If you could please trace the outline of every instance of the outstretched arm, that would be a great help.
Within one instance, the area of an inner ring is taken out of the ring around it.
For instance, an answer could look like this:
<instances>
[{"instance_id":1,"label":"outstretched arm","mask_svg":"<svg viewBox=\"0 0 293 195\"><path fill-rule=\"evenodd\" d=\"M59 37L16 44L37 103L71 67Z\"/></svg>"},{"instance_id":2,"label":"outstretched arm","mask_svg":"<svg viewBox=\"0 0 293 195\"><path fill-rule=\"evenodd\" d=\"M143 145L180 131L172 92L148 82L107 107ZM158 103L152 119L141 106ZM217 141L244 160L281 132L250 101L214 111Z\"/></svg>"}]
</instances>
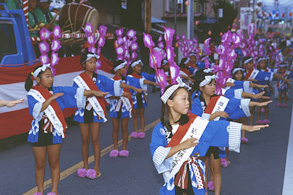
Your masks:
<instances>
[{"instance_id":1,"label":"outstretched arm","mask_svg":"<svg viewBox=\"0 0 293 195\"><path fill-rule=\"evenodd\" d=\"M143 82L144 84L151 85L158 86L158 83L150 81L145 79Z\"/></svg>"},{"instance_id":2,"label":"outstretched arm","mask_svg":"<svg viewBox=\"0 0 293 195\"><path fill-rule=\"evenodd\" d=\"M120 87L122 88L131 89L137 92L138 93L143 93L141 92L145 91L147 90L140 89L133 86L129 85L126 84L121 82Z\"/></svg>"},{"instance_id":3,"label":"outstretched arm","mask_svg":"<svg viewBox=\"0 0 293 195\"><path fill-rule=\"evenodd\" d=\"M20 100L8 101L4 100L0 100L0 107L4 106L11 107L15 106L16 104L21 103L25 100L23 99L18 99Z\"/></svg>"},{"instance_id":4,"label":"outstretched arm","mask_svg":"<svg viewBox=\"0 0 293 195\"><path fill-rule=\"evenodd\" d=\"M44 102L43 101L42 107L40 112L44 111L50 104L51 102L59 97L63 96L65 94L63 93L56 93L54 94Z\"/></svg>"}]
</instances>

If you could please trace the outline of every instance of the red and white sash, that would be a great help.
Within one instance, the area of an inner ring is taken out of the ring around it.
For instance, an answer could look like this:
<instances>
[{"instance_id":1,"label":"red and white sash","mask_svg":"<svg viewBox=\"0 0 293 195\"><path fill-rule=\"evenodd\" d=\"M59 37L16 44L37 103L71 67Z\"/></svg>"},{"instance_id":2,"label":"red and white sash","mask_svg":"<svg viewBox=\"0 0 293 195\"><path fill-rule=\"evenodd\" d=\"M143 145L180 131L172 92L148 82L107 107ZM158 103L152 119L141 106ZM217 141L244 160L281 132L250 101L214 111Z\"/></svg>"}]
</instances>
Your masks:
<instances>
[{"instance_id":1,"label":"red and white sash","mask_svg":"<svg viewBox=\"0 0 293 195\"><path fill-rule=\"evenodd\" d=\"M103 118L105 123L107 121L106 116L106 102L104 98L102 97L98 97L95 96L87 98L90 104L85 108L89 110L90 110L92 107L99 117L99 118ZM74 78L74 82L81 88L83 88L87 90L92 90L99 91L98 87L95 84L87 73L83 72L78 76Z\"/></svg>"},{"instance_id":2,"label":"red and white sash","mask_svg":"<svg viewBox=\"0 0 293 195\"><path fill-rule=\"evenodd\" d=\"M117 104L115 110L116 112L121 111L119 110L123 107L121 106L124 105L126 109L127 109L130 114L130 118L132 115L132 98L127 98L123 96L121 96L120 99L117 100ZM112 78L112 79L116 81L119 80L121 80L121 78L116 75ZM131 96L131 94L128 89L124 89L122 90L126 93L129 93Z\"/></svg>"},{"instance_id":3,"label":"red and white sash","mask_svg":"<svg viewBox=\"0 0 293 195\"><path fill-rule=\"evenodd\" d=\"M189 120L188 124L183 125L179 125L178 129L177 130L172 137L170 141L166 147L172 147L177 145L183 142L188 139L192 138L196 138L199 140L203 133L209 121L205 120L200 117L191 113L188 114ZM191 155L194 148L193 146L192 148L184 149L179 151L171 157L173 158L173 159L171 171L165 172L164 171L163 175L165 182L167 182L173 177L177 174L177 178L178 176L178 183L174 183L184 189L187 189L183 187L185 186L186 188L187 184L185 177L186 178L188 182L188 176L184 176L188 173L184 170L185 169L184 164L189 163L193 163L191 162L195 160L189 156ZM204 179L202 175L196 174L195 176L197 180L198 185L198 189L200 189L204 188ZM178 175L179 169L182 173ZM195 172L202 172L199 170L195 170ZM184 169L181 171L181 167L182 168ZM195 167L193 166L193 168L197 168ZM184 173L185 175L181 175Z\"/></svg>"},{"instance_id":4,"label":"red and white sash","mask_svg":"<svg viewBox=\"0 0 293 195\"><path fill-rule=\"evenodd\" d=\"M259 72L259 70L255 69L251 69L253 70L248 71L245 77L245 80L251 79L255 79L255 78Z\"/></svg>"},{"instance_id":5,"label":"red and white sash","mask_svg":"<svg viewBox=\"0 0 293 195\"><path fill-rule=\"evenodd\" d=\"M189 77L190 76L190 72L185 68L180 68L180 72L185 74L185 76Z\"/></svg>"},{"instance_id":6,"label":"red and white sash","mask_svg":"<svg viewBox=\"0 0 293 195\"><path fill-rule=\"evenodd\" d=\"M204 112L206 114L212 114L218 111L224 111L229 101L229 99L223 96L213 96L215 97L211 97L209 104L208 103L207 107ZM214 121L218 121L220 118L221 117L216 117L214 120Z\"/></svg>"},{"instance_id":7,"label":"red and white sash","mask_svg":"<svg viewBox=\"0 0 293 195\"><path fill-rule=\"evenodd\" d=\"M55 130L52 134L57 133L58 136L62 136L63 139L65 136L64 132L65 132L67 127L63 113L61 109L56 100L53 100L50 104L44 111L49 120L53 126ZM46 89L37 85L36 84L28 93L28 95L30 95L34 97L37 101L42 103L44 102L52 96L52 94ZM46 121L44 127L44 131L48 131L50 127L52 132L52 128L49 126L51 125L47 122Z\"/></svg>"}]
</instances>

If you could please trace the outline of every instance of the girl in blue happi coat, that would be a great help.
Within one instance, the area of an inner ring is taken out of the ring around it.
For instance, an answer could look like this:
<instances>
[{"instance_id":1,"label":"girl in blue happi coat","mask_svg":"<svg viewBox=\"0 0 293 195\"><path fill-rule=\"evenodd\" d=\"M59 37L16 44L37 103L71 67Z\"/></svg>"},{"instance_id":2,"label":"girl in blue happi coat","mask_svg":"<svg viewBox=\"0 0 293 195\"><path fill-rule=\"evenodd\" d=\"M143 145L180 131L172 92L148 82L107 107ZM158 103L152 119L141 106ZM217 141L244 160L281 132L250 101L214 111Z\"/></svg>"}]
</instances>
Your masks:
<instances>
[{"instance_id":1,"label":"girl in blue happi coat","mask_svg":"<svg viewBox=\"0 0 293 195\"><path fill-rule=\"evenodd\" d=\"M106 102L104 97L98 98L92 97L88 97L85 101L85 107L80 108L76 111L74 120L79 122L82 144L81 148L82 152L83 164L84 167L78 170L78 176L83 178L86 177L93 179L100 177L101 173L99 167L101 151L100 147L99 136L100 128L100 124L107 121L106 116ZM82 54L80 58L80 62L85 71L75 78L73 86L87 89L98 90L109 92L109 95L116 96L121 96L123 93L123 88L126 88L134 90L137 92L142 92L143 90L128 85L124 83L119 80L116 81L105 76L94 72L97 64L97 60L99 56L90 52ZM89 147L89 135L91 129L91 139L93 147L94 152L94 156L95 162L94 169L89 169L88 163Z\"/></svg>"},{"instance_id":2,"label":"girl in blue happi coat","mask_svg":"<svg viewBox=\"0 0 293 195\"><path fill-rule=\"evenodd\" d=\"M205 167L201 158L205 156L209 146L228 147L232 150L239 152L240 142L240 130L253 131L266 127L268 125L251 126L247 126L232 122L222 121L209 121L202 118L191 113L187 114L189 109L189 96L186 88L189 88L179 79L177 85L171 85L167 86L164 93L160 99L165 103L164 112L161 117L160 123L155 126L153 130L150 148L153 162L159 174L163 174L165 183L160 190L160 195L181 195L186 194L206 195L205 178Z\"/></svg>"},{"instance_id":3,"label":"girl in blue happi coat","mask_svg":"<svg viewBox=\"0 0 293 195\"><path fill-rule=\"evenodd\" d=\"M58 185L60 177L60 169L59 160L62 140L65 136L65 131L67 127L62 111L64 108L83 107L82 103L86 96L99 96L101 97L108 94L100 91L86 90L80 88L70 87L53 87L53 78L51 69L49 64L47 65L37 66L32 73L28 74L25 84L25 88L28 92L28 101L29 113L33 116L33 120L31 126L28 137L28 142L30 142L32 146L35 159L35 174L38 191L37 195L43 194L44 190L44 180L46 161L46 152L48 152L48 159L51 171L52 187L52 191L51 195L58 194ZM37 83L34 87L34 79Z\"/></svg>"},{"instance_id":4,"label":"girl in blue happi coat","mask_svg":"<svg viewBox=\"0 0 293 195\"><path fill-rule=\"evenodd\" d=\"M250 116L250 112L249 107L259 105L266 105L271 102L258 103L260 102L253 102L248 99L225 98L225 97L215 95L216 86L215 86L217 77L211 73L207 73L199 69L195 76L195 82L193 86L194 90L199 94L192 100L192 113L202 117L203 118L209 120L225 120L225 118L234 119L238 119L242 117L246 117ZM216 147L210 147L207 153L207 157L209 157L211 161L211 180L208 184L208 186L211 190L215 190L215 194L220 194L221 186L221 165L227 167L230 163L228 160L228 153L226 157L225 150ZM206 167L208 167L208 158L206 158ZM226 106L223 105L226 104Z\"/></svg>"},{"instance_id":5,"label":"girl in blue happi coat","mask_svg":"<svg viewBox=\"0 0 293 195\"><path fill-rule=\"evenodd\" d=\"M144 130L145 126L145 119L144 115L145 107L147 107L147 101L146 96L147 94L145 92L141 93L137 93L132 90L130 90L132 96L133 104L133 123L134 129L135 131L131 133L131 137L134 138L144 138L145 136ZM149 81L151 82L147 83L155 86L159 86L156 82L156 77L155 75L151 75L141 71L143 64L141 60L136 60L131 63L128 69L127 74L128 76L139 79L144 78ZM140 126L141 128L139 133L138 126L138 115L140 119ZM145 86L144 90L147 90L147 87Z\"/></svg>"},{"instance_id":6,"label":"girl in blue happi coat","mask_svg":"<svg viewBox=\"0 0 293 195\"><path fill-rule=\"evenodd\" d=\"M113 134L112 134L114 149L110 152L109 156L115 158L119 155L119 156L124 157L129 157L129 151L127 150L128 134L128 129L127 129L129 117L133 116L132 115L132 109L133 109L131 93L128 89L124 89L122 96L110 96L106 99L110 101L110 117L112 118L113 130ZM131 86L138 88L145 88L145 84L150 84L151 82L143 78L139 79L132 77L124 76L126 72L127 62L119 60L114 63L112 72L116 74L112 79L116 81L121 81ZM119 124L121 120L122 138L123 142L122 151L118 151L118 140Z\"/></svg>"}]
</instances>

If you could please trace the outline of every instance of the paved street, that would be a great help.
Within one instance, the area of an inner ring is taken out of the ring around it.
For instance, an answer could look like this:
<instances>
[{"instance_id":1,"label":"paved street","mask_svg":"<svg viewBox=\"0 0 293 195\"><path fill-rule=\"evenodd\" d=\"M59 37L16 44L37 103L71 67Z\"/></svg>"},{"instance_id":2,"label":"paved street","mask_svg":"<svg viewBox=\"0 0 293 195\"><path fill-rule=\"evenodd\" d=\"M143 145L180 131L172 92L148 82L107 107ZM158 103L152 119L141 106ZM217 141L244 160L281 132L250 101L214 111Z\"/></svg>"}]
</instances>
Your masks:
<instances>
[{"instance_id":1,"label":"paved street","mask_svg":"<svg viewBox=\"0 0 293 195\"><path fill-rule=\"evenodd\" d=\"M157 174L152 162L149 150L149 145L151 138L152 127L157 123L160 116L160 111L161 103L159 100L159 92L154 93L150 93L148 97L148 106L146 110L146 139L133 139L129 140L128 149L131 152L129 158L121 158L113 159L108 156L112 148L112 127L111 120L101 126L100 143L101 141L102 155L100 168L102 176L96 180L82 179L77 176L76 170L82 167L80 146L81 142L78 126L72 126L67 131L67 137L62 144L61 161L61 180L59 186L59 193L62 195L72 195L78 194L87 195L91 194L108 195L153 195L158 194L159 189L163 183L163 177ZM282 193L288 141L292 110L292 100L289 102L290 108L277 108L275 99L270 106L270 119L272 123L270 127L259 132L246 135L250 142L248 145L242 145L240 154L231 152L230 157L231 165L227 168L222 168L223 182L222 191L222 195L281 195ZM9 149L0 149L0 156L0 194L7 195L32 194L36 188L34 173L34 159L30 144L22 142ZM45 179L46 193L50 192L49 168L47 166ZM129 133L133 130L132 120L129 121ZM90 162L93 161L93 152L90 146ZM93 168L93 163L91 163L89 168Z\"/></svg>"}]
</instances>

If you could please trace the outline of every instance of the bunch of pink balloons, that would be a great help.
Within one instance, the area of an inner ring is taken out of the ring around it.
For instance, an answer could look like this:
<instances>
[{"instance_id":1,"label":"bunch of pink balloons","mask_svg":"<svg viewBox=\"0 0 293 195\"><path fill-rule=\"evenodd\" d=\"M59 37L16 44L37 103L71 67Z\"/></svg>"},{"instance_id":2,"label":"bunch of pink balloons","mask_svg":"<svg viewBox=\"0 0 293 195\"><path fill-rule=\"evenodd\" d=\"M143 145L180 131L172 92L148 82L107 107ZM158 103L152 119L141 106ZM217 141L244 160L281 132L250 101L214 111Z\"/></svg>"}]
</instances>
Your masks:
<instances>
[{"instance_id":1,"label":"bunch of pink balloons","mask_svg":"<svg viewBox=\"0 0 293 195\"><path fill-rule=\"evenodd\" d=\"M56 72L55 68L53 67L59 62L58 51L61 47L60 41L57 39L61 37L61 30L59 26L55 26L52 32L52 33L48 30L45 28L43 28L40 32L40 37L42 41L42 42L39 43L39 47L41 55L40 58L39 58L43 65L44 64L48 64L49 62L49 58L47 53L49 52L50 48L49 43L48 45L47 41L50 37L52 34L53 38L51 44L51 51L52 49L51 58L51 68L53 76L55 76Z\"/></svg>"},{"instance_id":2,"label":"bunch of pink balloons","mask_svg":"<svg viewBox=\"0 0 293 195\"><path fill-rule=\"evenodd\" d=\"M177 82L176 80L179 75L180 69L179 67L174 60L174 59L176 56L176 54L174 52L174 48L172 44L173 43L173 39L175 32L175 30L170 28L164 27L165 33L164 31L164 36L166 47L167 58L170 68L170 75L172 83L173 84L177 84Z\"/></svg>"},{"instance_id":3,"label":"bunch of pink balloons","mask_svg":"<svg viewBox=\"0 0 293 195\"><path fill-rule=\"evenodd\" d=\"M218 48L215 49L216 51L220 56L219 60L219 64L218 66L214 66L214 70L217 74L218 77L217 82L217 86L216 91L217 93L221 93L221 88L223 88L227 82L228 78L231 78L231 71L233 68L235 60L237 57L235 50L237 48L241 45L242 41L242 36L237 33L231 33L231 31L228 31L224 34L223 34L221 43Z\"/></svg>"},{"instance_id":4,"label":"bunch of pink balloons","mask_svg":"<svg viewBox=\"0 0 293 195\"><path fill-rule=\"evenodd\" d=\"M199 56L200 51L197 39L195 38L191 40L190 39L186 39L186 37L183 33L181 36L181 37L178 35L176 35L176 40L178 44L178 46L180 50L183 54L184 57L187 58L189 57L189 53L193 52L197 54L197 60L200 60L200 54Z\"/></svg>"},{"instance_id":5,"label":"bunch of pink balloons","mask_svg":"<svg viewBox=\"0 0 293 195\"><path fill-rule=\"evenodd\" d=\"M117 39L116 42L118 46L116 49L117 59L118 60L122 60L127 61L127 65L128 65L137 58L137 54L136 52L138 48L136 33L137 32L132 29L130 30L126 33L126 36L123 36L123 28L119 28L121 29L116 30Z\"/></svg>"},{"instance_id":6,"label":"bunch of pink balloons","mask_svg":"<svg viewBox=\"0 0 293 195\"><path fill-rule=\"evenodd\" d=\"M164 90L167 85L167 77L163 69L159 69L161 66L161 61L163 58L161 50L161 48L157 47L155 47L155 43L153 42L152 38L149 34L143 33L143 40L145 47L149 48L150 53L149 62L151 68L155 69L156 77L157 80L160 88L161 90L161 94L163 94Z\"/></svg>"}]
</instances>

